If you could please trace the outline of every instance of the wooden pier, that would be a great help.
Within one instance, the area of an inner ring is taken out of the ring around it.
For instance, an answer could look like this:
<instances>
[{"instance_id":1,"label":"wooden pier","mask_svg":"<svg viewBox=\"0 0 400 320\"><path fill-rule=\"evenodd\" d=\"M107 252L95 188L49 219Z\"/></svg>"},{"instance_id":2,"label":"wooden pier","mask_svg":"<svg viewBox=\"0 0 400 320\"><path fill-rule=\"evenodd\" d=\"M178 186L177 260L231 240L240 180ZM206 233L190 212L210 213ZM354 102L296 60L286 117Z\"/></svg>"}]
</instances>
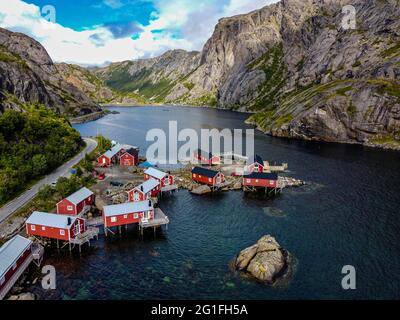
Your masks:
<instances>
[{"instance_id":1,"label":"wooden pier","mask_svg":"<svg viewBox=\"0 0 400 320\"><path fill-rule=\"evenodd\" d=\"M148 220L143 219L139 222L139 226L142 237L143 235L144 229L151 228L153 228L155 234L157 228L161 227L164 225L168 226L169 222L169 218L165 214L160 208L155 208L154 217L154 219Z\"/></svg>"},{"instance_id":2,"label":"wooden pier","mask_svg":"<svg viewBox=\"0 0 400 320\"><path fill-rule=\"evenodd\" d=\"M81 246L87 243L90 247L90 241L95 238L98 240L98 236L100 231L97 227L91 226L86 228L88 229L83 233L79 234L76 238L72 239L69 241L70 245L70 250L72 250L77 244L79 247L79 252L81 252ZM71 245L73 245L72 249Z\"/></svg>"}]
</instances>

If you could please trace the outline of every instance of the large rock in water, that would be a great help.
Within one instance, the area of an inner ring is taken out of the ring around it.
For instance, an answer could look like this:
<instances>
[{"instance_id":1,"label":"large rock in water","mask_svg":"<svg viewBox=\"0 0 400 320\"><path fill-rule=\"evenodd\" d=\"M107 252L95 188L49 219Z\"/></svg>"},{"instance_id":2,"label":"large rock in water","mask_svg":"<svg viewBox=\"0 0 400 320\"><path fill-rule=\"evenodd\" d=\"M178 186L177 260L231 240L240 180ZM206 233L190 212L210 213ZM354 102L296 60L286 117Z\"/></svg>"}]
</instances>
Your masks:
<instances>
[{"instance_id":1,"label":"large rock in water","mask_svg":"<svg viewBox=\"0 0 400 320\"><path fill-rule=\"evenodd\" d=\"M258 280L271 284L275 282L279 276L283 274L288 265L287 256L286 252L271 235L264 236L254 245L241 251L235 261L235 268L240 271L246 271Z\"/></svg>"}]
</instances>

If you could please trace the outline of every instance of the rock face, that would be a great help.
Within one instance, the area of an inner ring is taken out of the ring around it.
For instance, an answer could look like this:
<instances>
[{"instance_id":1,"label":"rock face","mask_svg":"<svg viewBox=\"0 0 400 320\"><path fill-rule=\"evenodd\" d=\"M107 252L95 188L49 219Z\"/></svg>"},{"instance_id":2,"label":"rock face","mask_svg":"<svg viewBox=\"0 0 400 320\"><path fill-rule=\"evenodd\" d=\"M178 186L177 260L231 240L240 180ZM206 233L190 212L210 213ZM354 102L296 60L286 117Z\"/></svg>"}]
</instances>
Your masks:
<instances>
[{"instance_id":1,"label":"rock face","mask_svg":"<svg viewBox=\"0 0 400 320\"><path fill-rule=\"evenodd\" d=\"M138 104L146 104L147 100L143 97L133 92L127 93L122 93L107 86L106 85L103 80L96 76L94 71L75 65L63 63L56 64L57 71L63 78L65 82L69 83L80 90L94 101L103 104L129 104L133 105Z\"/></svg>"},{"instance_id":2,"label":"rock face","mask_svg":"<svg viewBox=\"0 0 400 320\"><path fill-rule=\"evenodd\" d=\"M241 271L245 271L252 275L254 278L272 285L279 277L284 275L285 271L288 267L287 254L284 249L282 249L275 239L269 235L264 236L254 245L241 251L235 261L235 269Z\"/></svg>"},{"instance_id":3,"label":"rock face","mask_svg":"<svg viewBox=\"0 0 400 320\"><path fill-rule=\"evenodd\" d=\"M144 96L154 102L164 102L166 96L178 82L189 87L192 85L184 80L199 66L200 56L200 52L187 52L183 50L171 50L160 56L155 58L137 60L111 64L110 66L96 70L95 74L105 82L109 87L122 92L135 92Z\"/></svg>"},{"instance_id":4,"label":"rock face","mask_svg":"<svg viewBox=\"0 0 400 320\"><path fill-rule=\"evenodd\" d=\"M94 111L100 111L99 106L81 91L73 85L64 81L45 49L36 41L25 35L8 31L4 29L0 28L0 112L3 112L6 108L21 109L23 103L39 103L53 109L59 113L67 113L73 115L82 115L90 113Z\"/></svg>"},{"instance_id":5,"label":"rock face","mask_svg":"<svg viewBox=\"0 0 400 320\"><path fill-rule=\"evenodd\" d=\"M98 71L108 85L125 90L136 90L159 102L215 106L220 108L255 112L248 121L270 135L304 139L369 144L384 144L400 147L400 19L400 7L397 0L283 0L277 3L246 14L221 19L201 53L169 52L159 58L116 64ZM343 6L352 4L356 10L356 29L346 29L341 25L344 19Z\"/></svg>"}]
</instances>

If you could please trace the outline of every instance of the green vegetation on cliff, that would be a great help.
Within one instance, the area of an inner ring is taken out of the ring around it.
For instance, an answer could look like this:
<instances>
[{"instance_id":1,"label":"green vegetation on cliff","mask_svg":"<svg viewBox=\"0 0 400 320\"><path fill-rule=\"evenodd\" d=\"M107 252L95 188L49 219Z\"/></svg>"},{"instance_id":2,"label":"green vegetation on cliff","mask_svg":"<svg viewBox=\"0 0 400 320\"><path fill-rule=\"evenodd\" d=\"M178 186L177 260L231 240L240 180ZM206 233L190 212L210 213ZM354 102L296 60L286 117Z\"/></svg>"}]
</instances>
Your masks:
<instances>
[{"instance_id":1,"label":"green vegetation on cliff","mask_svg":"<svg viewBox=\"0 0 400 320\"><path fill-rule=\"evenodd\" d=\"M0 117L0 204L3 204L22 191L30 184L42 176L55 169L80 151L83 145L79 132L73 129L65 117L61 117L43 106L25 105L24 112L19 112L12 110L6 110Z\"/></svg>"}]
</instances>

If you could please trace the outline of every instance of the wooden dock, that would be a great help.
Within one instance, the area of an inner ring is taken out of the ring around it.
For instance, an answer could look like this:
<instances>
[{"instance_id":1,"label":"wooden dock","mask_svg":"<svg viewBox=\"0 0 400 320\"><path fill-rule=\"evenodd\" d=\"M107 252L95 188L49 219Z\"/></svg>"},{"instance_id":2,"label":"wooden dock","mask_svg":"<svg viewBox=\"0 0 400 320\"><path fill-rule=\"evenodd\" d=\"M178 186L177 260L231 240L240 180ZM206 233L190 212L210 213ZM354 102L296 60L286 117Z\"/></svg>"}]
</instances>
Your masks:
<instances>
[{"instance_id":1,"label":"wooden dock","mask_svg":"<svg viewBox=\"0 0 400 320\"><path fill-rule=\"evenodd\" d=\"M151 227L160 227L164 225L168 225L169 223L169 219L165 214L160 208L155 208L155 210L154 219L148 220L146 220L142 219L139 224L139 225L141 229L145 229Z\"/></svg>"},{"instance_id":2,"label":"wooden dock","mask_svg":"<svg viewBox=\"0 0 400 320\"><path fill-rule=\"evenodd\" d=\"M178 186L176 185L168 185L166 186L161 188L161 192L164 193L172 192L178 190Z\"/></svg>"},{"instance_id":3,"label":"wooden dock","mask_svg":"<svg viewBox=\"0 0 400 320\"><path fill-rule=\"evenodd\" d=\"M100 230L96 227L92 226L88 226L86 231L84 233L80 234L75 238L70 240L69 242L70 248L71 251L73 248L71 248L71 243L75 248L75 244L79 246L79 250L81 253L81 246L87 243L90 247L90 242L91 240L96 238L98 241L98 237Z\"/></svg>"}]
</instances>

